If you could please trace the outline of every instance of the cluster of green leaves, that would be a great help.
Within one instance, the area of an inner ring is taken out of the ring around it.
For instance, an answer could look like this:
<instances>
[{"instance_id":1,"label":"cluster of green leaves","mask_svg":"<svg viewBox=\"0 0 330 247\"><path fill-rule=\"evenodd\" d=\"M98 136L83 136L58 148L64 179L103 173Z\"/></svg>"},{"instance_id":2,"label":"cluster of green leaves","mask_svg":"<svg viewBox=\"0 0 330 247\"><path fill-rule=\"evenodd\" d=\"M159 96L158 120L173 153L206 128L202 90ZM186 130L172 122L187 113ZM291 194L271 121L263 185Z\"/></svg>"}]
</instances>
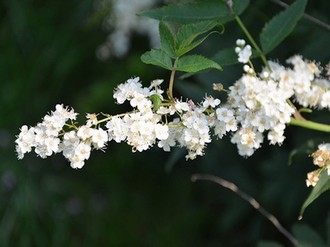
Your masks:
<instances>
[{"instance_id":1,"label":"cluster of green leaves","mask_svg":"<svg viewBox=\"0 0 330 247\"><path fill-rule=\"evenodd\" d=\"M222 26L224 31L223 24L233 21L240 21L238 18L250 4L249 0L239 0L233 1L233 8L230 10L225 1L220 1L208 0L206 1L166 6L141 12L140 15L159 20L160 24L159 30L161 41L161 48L158 50L153 50L142 55L142 61L146 63L155 65L169 70L173 69L186 72L197 72L209 68L214 68L218 69L222 66L230 65L238 63L236 54L233 47L227 48L222 48L216 52L214 56L210 59L195 55L187 57L175 68L170 58L177 58L201 44L207 37L207 36L192 43L193 39L200 35L209 31L218 25ZM274 49L293 31L295 26L303 15L308 0L298 0L286 9L266 23L259 36L261 48L255 42L253 45L254 50L253 58L270 52ZM165 21L182 25L175 37L164 23Z\"/></svg>"},{"instance_id":2,"label":"cluster of green leaves","mask_svg":"<svg viewBox=\"0 0 330 247\"><path fill-rule=\"evenodd\" d=\"M189 52L202 43L212 32L199 39L199 37L219 25L218 21L204 21L193 24L187 24L180 27L175 36L167 24L162 21L159 24L159 28L161 44L160 49L152 49L141 56L141 58L144 63L151 64L170 70L186 72L198 72L202 70L212 68L221 69L220 65L213 61L200 55L185 55ZM174 62L171 60L174 59Z\"/></svg>"},{"instance_id":3,"label":"cluster of green leaves","mask_svg":"<svg viewBox=\"0 0 330 247\"><path fill-rule=\"evenodd\" d=\"M225 48L217 51L213 58L209 59L199 55L187 55L185 54L199 45L212 33L211 30L218 26L222 26L222 31L224 31L224 23L236 20L238 24L254 47L254 57L264 56L279 46L294 29L297 23L302 17L306 8L307 0L296 0L294 3L267 22L261 31L259 37L259 46L254 40L238 17L245 10L249 4L249 0L238 0L233 2L233 9L231 10L224 1L204 1L196 3L189 3L176 5L172 5L144 11L140 14L160 21L159 28L161 44L160 49L154 49L143 54L141 58L143 62L161 67L170 70L176 70L186 72L199 72L199 71L212 68L219 69L226 65L237 63L237 58L233 47L229 48ZM303 204L300 212L302 215L304 211L313 201L330 188L330 177L323 174L320 181ZM171 23L182 24L175 36L165 21ZM206 33L209 33L201 38L197 38Z\"/></svg>"}]
</instances>

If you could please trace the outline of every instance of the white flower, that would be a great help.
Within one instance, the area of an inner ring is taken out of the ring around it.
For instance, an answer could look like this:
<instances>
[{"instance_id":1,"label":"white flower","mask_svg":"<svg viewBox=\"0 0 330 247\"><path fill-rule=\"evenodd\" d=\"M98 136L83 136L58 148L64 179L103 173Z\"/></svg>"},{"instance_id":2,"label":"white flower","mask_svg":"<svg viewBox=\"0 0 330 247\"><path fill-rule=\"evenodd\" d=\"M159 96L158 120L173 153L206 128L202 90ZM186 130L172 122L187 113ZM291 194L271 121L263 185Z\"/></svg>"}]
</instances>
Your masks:
<instances>
[{"instance_id":1,"label":"white flower","mask_svg":"<svg viewBox=\"0 0 330 247\"><path fill-rule=\"evenodd\" d=\"M249 45L245 46L238 54L238 61L242 63L248 63L249 60L252 54L251 46Z\"/></svg>"},{"instance_id":2,"label":"white flower","mask_svg":"<svg viewBox=\"0 0 330 247\"><path fill-rule=\"evenodd\" d=\"M92 142L94 146L96 149L100 149L104 147L105 147L106 143L108 140L108 135L106 131L101 128L97 128L99 129L93 129L92 134Z\"/></svg>"},{"instance_id":3,"label":"white flower","mask_svg":"<svg viewBox=\"0 0 330 247\"><path fill-rule=\"evenodd\" d=\"M318 182L320 177L320 173L319 170L314 170L316 171L309 172L307 175L306 183L307 187L311 186L314 187L317 183Z\"/></svg>"},{"instance_id":4,"label":"white flower","mask_svg":"<svg viewBox=\"0 0 330 247\"><path fill-rule=\"evenodd\" d=\"M160 140L166 140L169 136L169 129L167 125L156 124L155 126L155 130L156 138Z\"/></svg>"},{"instance_id":5,"label":"white flower","mask_svg":"<svg viewBox=\"0 0 330 247\"><path fill-rule=\"evenodd\" d=\"M240 47L244 47L246 43L247 42L243 39L237 39L236 41L236 45Z\"/></svg>"},{"instance_id":6,"label":"white flower","mask_svg":"<svg viewBox=\"0 0 330 247\"><path fill-rule=\"evenodd\" d=\"M187 102L183 102L176 100L175 104L174 106L176 110L180 113L182 113L184 111L189 111L190 109L189 104Z\"/></svg>"},{"instance_id":7,"label":"white flower","mask_svg":"<svg viewBox=\"0 0 330 247\"><path fill-rule=\"evenodd\" d=\"M175 136L176 130L174 128L170 128L169 130L169 134L168 138L164 139L162 139L158 142L158 146L159 148L163 148L164 151L169 152L171 147L175 146L176 145Z\"/></svg>"},{"instance_id":8,"label":"white flower","mask_svg":"<svg viewBox=\"0 0 330 247\"><path fill-rule=\"evenodd\" d=\"M86 125L84 125L79 127L77 132L77 136L83 140L85 140L89 138L93 135L93 129L90 127Z\"/></svg>"},{"instance_id":9,"label":"white flower","mask_svg":"<svg viewBox=\"0 0 330 247\"><path fill-rule=\"evenodd\" d=\"M81 158L77 155L76 155L71 158L73 159L70 159L70 164L72 168L77 169L81 169L84 165L85 164L84 160L80 159Z\"/></svg>"},{"instance_id":10,"label":"white flower","mask_svg":"<svg viewBox=\"0 0 330 247\"><path fill-rule=\"evenodd\" d=\"M66 121L70 119L71 120L75 120L77 116L77 112L76 114L72 108L70 111L68 107L63 107L63 104L57 104L55 107L55 112L53 112L53 115L58 118L64 118L65 120Z\"/></svg>"},{"instance_id":11,"label":"white flower","mask_svg":"<svg viewBox=\"0 0 330 247\"><path fill-rule=\"evenodd\" d=\"M59 138L49 137L47 139L46 137L44 144L45 142L45 145L52 155L52 151L54 153L58 153L60 149L59 148L60 140Z\"/></svg>"},{"instance_id":12,"label":"white flower","mask_svg":"<svg viewBox=\"0 0 330 247\"><path fill-rule=\"evenodd\" d=\"M209 107L215 108L217 106L222 102L219 99L215 98L214 98L211 96L207 96L204 100L202 104L205 109Z\"/></svg>"},{"instance_id":13,"label":"white flower","mask_svg":"<svg viewBox=\"0 0 330 247\"><path fill-rule=\"evenodd\" d=\"M127 137L128 131L128 127L127 123L120 118L115 116L111 120L107 122L106 126L108 130L109 138L109 140L114 140L118 143L125 140Z\"/></svg>"},{"instance_id":14,"label":"white flower","mask_svg":"<svg viewBox=\"0 0 330 247\"><path fill-rule=\"evenodd\" d=\"M135 93L134 92L133 97L130 101L131 106L133 107L137 107L139 111L143 112L149 109L151 109L152 105L152 103L148 98L147 100L146 96L140 93Z\"/></svg>"},{"instance_id":15,"label":"white flower","mask_svg":"<svg viewBox=\"0 0 330 247\"><path fill-rule=\"evenodd\" d=\"M243 156L251 156L254 152L254 151L260 147L263 140L263 137L261 133L250 128L243 128L236 132L231 139L232 143L236 143L238 148L239 154Z\"/></svg>"},{"instance_id":16,"label":"white flower","mask_svg":"<svg viewBox=\"0 0 330 247\"><path fill-rule=\"evenodd\" d=\"M34 148L35 144L35 132L34 134L35 128L33 127L29 128L25 125L23 125L20 130L21 131L16 140L15 139L16 147L16 151L19 159L21 159L23 158L25 153L31 152L33 146Z\"/></svg>"},{"instance_id":17,"label":"white flower","mask_svg":"<svg viewBox=\"0 0 330 247\"><path fill-rule=\"evenodd\" d=\"M73 159L74 153L76 148L80 142L80 139L75 131L71 131L64 134L63 141L60 145L61 145L61 149L63 153L63 156L67 158L69 160Z\"/></svg>"},{"instance_id":18,"label":"white flower","mask_svg":"<svg viewBox=\"0 0 330 247\"><path fill-rule=\"evenodd\" d=\"M160 86L163 82L165 80L161 79L156 79L152 81L149 87L151 89L152 88L156 88Z\"/></svg>"},{"instance_id":19,"label":"white flower","mask_svg":"<svg viewBox=\"0 0 330 247\"><path fill-rule=\"evenodd\" d=\"M246 44L245 40L239 39L236 42L237 48L236 46L235 51L238 55L238 61L245 64L246 62L247 64L252 54L252 49L250 45L244 45Z\"/></svg>"},{"instance_id":20,"label":"white flower","mask_svg":"<svg viewBox=\"0 0 330 247\"><path fill-rule=\"evenodd\" d=\"M91 150L91 146L83 142L82 142L80 143L76 146L76 147L74 151L74 157L77 156L77 158L81 160L85 160L89 159Z\"/></svg>"},{"instance_id":21,"label":"white flower","mask_svg":"<svg viewBox=\"0 0 330 247\"><path fill-rule=\"evenodd\" d=\"M90 127L90 126L97 125L98 121L97 116L97 114L91 114L87 113L86 118L87 118L87 122L86 125Z\"/></svg>"},{"instance_id":22,"label":"white flower","mask_svg":"<svg viewBox=\"0 0 330 247\"><path fill-rule=\"evenodd\" d=\"M149 96L149 92L148 88L142 88L142 85L139 77L135 77L137 78L130 79L128 80L124 83L118 85L114 92L113 96L117 101L118 104L123 104L126 100L130 100L133 98L134 94L139 93Z\"/></svg>"},{"instance_id":23,"label":"white flower","mask_svg":"<svg viewBox=\"0 0 330 247\"><path fill-rule=\"evenodd\" d=\"M220 107L219 109L218 107L216 111L217 119L226 123L227 123L234 119L234 112L226 107Z\"/></svg>"}]
</instances>

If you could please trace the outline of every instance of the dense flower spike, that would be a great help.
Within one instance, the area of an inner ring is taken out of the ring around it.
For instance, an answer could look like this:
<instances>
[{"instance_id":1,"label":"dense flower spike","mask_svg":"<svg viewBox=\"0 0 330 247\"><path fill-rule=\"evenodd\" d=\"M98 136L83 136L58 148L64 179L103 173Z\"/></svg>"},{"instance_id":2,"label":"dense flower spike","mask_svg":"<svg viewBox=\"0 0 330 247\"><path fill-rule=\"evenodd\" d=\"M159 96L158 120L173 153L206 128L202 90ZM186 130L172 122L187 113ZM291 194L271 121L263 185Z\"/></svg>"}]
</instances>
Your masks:
<instances>
[{"instance_id":1,"label":"dense flower spike","mask_svg":"<svg viewBox=\"0 0 330 247\"><path fill-rule=\"evenodd\" d=\"M286 67L276 62L268 61L270 68L264 68L259 74L255 72L249 60L251 55L251 47L243 40L237 40L237 46L238 60L243 63L249 63L243 66L244 74L228 90L224 90L222 84L214 84L213 88L217 91L227 91L228 95L227 102L223 103L218 99L207 94L201 103L196 103L191 100L167 99L161 86L163 80L157 79L151 82L150 87L144 87L139 77L129 79L124 83L118 85L114 92L113 96L118 104L129 103L132 108L130 112L116 115L98 114L87 114L85 124L78 126L73 122L77 115L73 110L57 104L55 110L44 117L42 122L33 127L22 126L21 131L16 140L16 151L19 159L23 158L25 154L34 150L39 157L45 158L53 154L62 152L73 168L82 168L90 156L92 150L97 149L105 150L109 141L124 142L131 146L133 152L147 150L155 145L167 152L173 147L178 146L186 148L188 152L186 159L194 159L198 156L202 156L206 147L211 141L213 136L219 139L231 132L231 142L237 145L239 154L246 157L251 155L260 147L266 138L271 145L277 144L281 145L285 138L284 131L296 110L289 99L293 99L304 107L330 108L330 83L328 79L321 77L321 68L314 62L306 61L300 56L293 56L286 61L293 67ZM314 164L320 168L309 173L306 180L307 186L315 186L323 169L330 175L330 144L321 144L316 152L312 154ZM103 116L100 120L99 115Z\"/></svg>"}]
</instances>

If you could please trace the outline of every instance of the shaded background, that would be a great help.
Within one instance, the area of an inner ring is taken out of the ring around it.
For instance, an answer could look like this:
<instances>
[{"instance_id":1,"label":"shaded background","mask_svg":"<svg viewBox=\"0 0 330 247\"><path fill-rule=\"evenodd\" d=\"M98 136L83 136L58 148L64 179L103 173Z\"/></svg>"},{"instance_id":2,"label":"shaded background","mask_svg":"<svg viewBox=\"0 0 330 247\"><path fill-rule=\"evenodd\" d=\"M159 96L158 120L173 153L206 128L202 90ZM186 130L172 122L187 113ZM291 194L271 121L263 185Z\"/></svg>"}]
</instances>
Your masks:
<instances>
[{"instance_id":1,"label":"shaded background","mask_svg":"<svg viewBox=\"0 0 330 247\"><path fill-rule=\"evenodd\" d=\"M130 53L120 58L111 57L105 61L98 60L96 56L97 47L108 37L102 28L102 22L107 12L95 8L95 0L45 1L31 0L27 1L5 0L0 3L0 104L1 108L0 129L0 246L255 246L262 240L270 240L289 244L271 223L235 194L209 182L191 183L190 178L192 174L201 172L217 175L236 183L241 189L255 198L290 230L296 224L306 224L315 230L324 240L328 232L325 226L330 200L328 192L308 209L302 222L297 221L299 210L310 189L305 186L305 174L314 168L308 155L321 138L329 138L323 134L293 127L287 128L287 139L282 147L264 145L252 158L245 159L237 155L236 147L231 144L228 137L214 142L208 146L205 156L193 161L185 161L185 151L178 149L171 153L165 153L155 148L145 153L133 153L127 145L110 143L106 152L95 151L82 170L73 170L67 161L59 155L43 160L30 153L23 160L18 161L15 154L14 139L23 124L34 125L59 102L71 106L80 114L96 112L118 113L126 110L114 104L112 94L115 86L134 76L140 76L146 86L154 78L169 78L169 73L141 63L139 56L149 48L146 36L132 34ZM326 64L329 60L329 32L306 20L301 20L293 34L269 56L284 62L287 57L297 53ZM211 92L212 83L221 82L227 87L240 77L241 66L226 67L223 72L211 72L176 83L176 93L201 101L206 92ZM268 1L254 1L241 18L255 35L260 31L264 23L282 8ZM210 56L219 49L230 46L244 34L233 23L226 25L226 34L213 36L197 51ZM329 23L330 1L309 1L307 12ZM329 123L329 115L313 113L310 118ZM288 163L290 153L294 148L299 148L290 167Z\"/></svg>"}]
</instances>

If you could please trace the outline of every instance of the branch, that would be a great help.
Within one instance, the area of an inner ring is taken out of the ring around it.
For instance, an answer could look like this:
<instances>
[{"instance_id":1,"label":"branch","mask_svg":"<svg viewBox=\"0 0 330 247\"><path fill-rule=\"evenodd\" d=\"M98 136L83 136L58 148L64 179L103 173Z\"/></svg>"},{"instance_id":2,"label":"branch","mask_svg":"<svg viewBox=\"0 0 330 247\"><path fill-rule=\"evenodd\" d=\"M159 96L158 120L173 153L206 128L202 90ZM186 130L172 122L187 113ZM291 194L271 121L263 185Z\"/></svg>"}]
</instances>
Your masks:
<instances>
[{"instance_id":1,"label":"branch","mask_svg":"<svg viewBox=\"0 0 330 247\"><path fill-rule=\"evenodd\" d=\"M330 25L310 15L306 14L304 14L303 17L308 20L325 29L328 31L330 31ZM279 0L269 0L285 8L288 8L289 6L289 5Z\"/></svg>"},{"instance_id":2,"label":"branch","mask_svg":"<svg viewBox=\"0 0 330 247\"><path fill-rule=\"evenodd\" d=\"M266 210L252 197L239 189L235 184L223 179L213 175L205 174L194 174L191 178L192 182L196 182L198 180L205 180L210 181L226 188L232 191L242 198L242 199L246 201L253 207L258 211L265 217L276 227L278 231L284 235L294 246L298 246L299 244L298 242L291 233L284 228L277 219L277 218Z\"/></svg>"},{"instance_id":3,"label":"branch","mask_svg":"<svg viewBox=\"0 0 330 247\"><path fill-rule=\"evenodd\" d=\"M330 131L330 125L324 124L319 123L307 120L303 120L294 118L291 118L290 125L293 125L309 129L325 132L329 133Z\"/></svg>"}]
</instances>

